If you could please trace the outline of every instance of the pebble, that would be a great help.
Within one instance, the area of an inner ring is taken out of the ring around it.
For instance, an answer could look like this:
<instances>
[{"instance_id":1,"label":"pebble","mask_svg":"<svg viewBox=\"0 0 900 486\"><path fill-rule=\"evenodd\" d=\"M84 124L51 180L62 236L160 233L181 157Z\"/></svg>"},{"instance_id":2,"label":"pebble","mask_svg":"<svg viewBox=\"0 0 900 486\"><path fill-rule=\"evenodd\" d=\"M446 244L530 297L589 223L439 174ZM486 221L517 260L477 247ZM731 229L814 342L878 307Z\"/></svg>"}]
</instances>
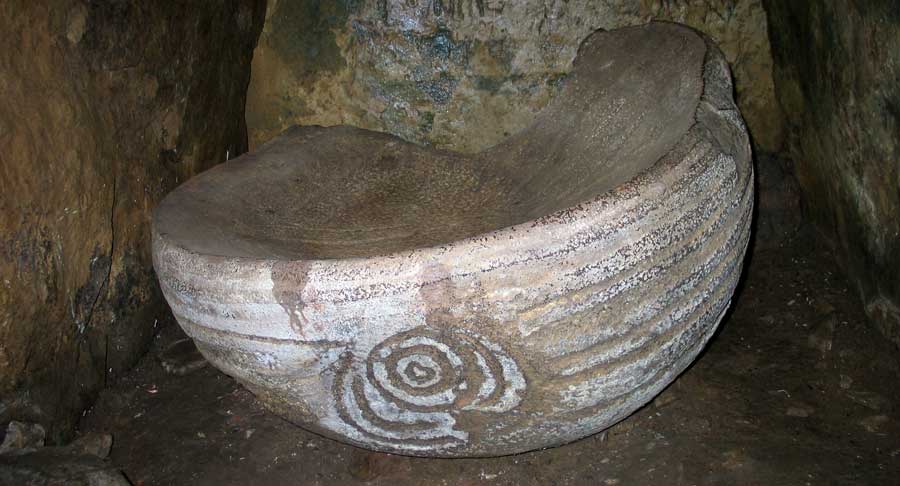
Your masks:
<instances>
[{"instance_id":1,"label":"pebble","mask_svg":"<svg viewBox=\"0 0 900 486\"><path fill-rule=\"evenodd\" d=\"M74 454L84 454L93 456L104 459L109 456L113 442L113 438L110 434L96 433L88 433L76 439L72 443L65 447Z\"/></svg>"},{"instance_id":2,"label":"pebble","mask_svg":"<svg viewBox=\"0 0 900 486\"><path fill-rule=\"evenodd\" d=\"M889 417L885 415L874 415L865 418L859 422L868 432L872 433L876 433L883 432L886 426L889 421Z\"/></svg>"},{"instance_id":3,"label":"pebble","mask_svg":"<svg viewBox=\"0 0 900 486\"><path fill-rule=\"evenodd\" d=\"M809 335L807 341L809 347L817 350L823 354L829 353L833 346L833 340L836 321L835 317L829 317L814 326Z\"/></svg>"},{"instance_id":4,"label":"pebble","mask_svg":"<svg viewBox=\"0 0 900 486\"><path fill-rule=\"evenodd\" d=\"M81 484L95 486L127 486L131 484L123 474L106 460L112 446L112 436L108 434L94 433L85 434L69 444L64 446L44 447L45 430L41 425L14 421L10 421L0 449L0 484L69 485Z\"/></svg>"},{"instance_id":5,"label":"pebble","mask_svg":"<svg viewBox=\"0 0 900 486\"><path fill-rule=\"evenodd\" d=\"M812 408L806 407L798 406L800 407L789 407L786 412L787 416L803 418L809 417L814 411Z\"/></svg>"},{"instance_id":6,"label":"pebble","mask_svg":"<svg viewBox=\"0 0 900 486\"><path fill-rule=\"evenodd\" d=\"M845 390L849 389L852 385L854 380L850 377L851 376L841 374L840 376L840 380L839 384L840 388Z\"/></svg>"},{"instance_id":7,"label":"pebble","mask_svg":"<svg viewBox=\"0 0 900 486\"><path fill-rule=\"evenodd\" d=\"M888 406L890 402L882 396L876 393L862 390L855 390L847 393L847 396L852 400L858 404L866 407L874 411L879 411Z\"/></svg>"},{"instance_id":8,"label":"pebble","mask_svg":"<svg viewBox=\"0 0 900 486\"><path fill-rule=\"evenodd\" d=\"M44 427L39 424L26 423L13 420L9 423L2 443L0 443L0 454L28 451L43 447L46 434Z\"/></svg>"}]
</instances>

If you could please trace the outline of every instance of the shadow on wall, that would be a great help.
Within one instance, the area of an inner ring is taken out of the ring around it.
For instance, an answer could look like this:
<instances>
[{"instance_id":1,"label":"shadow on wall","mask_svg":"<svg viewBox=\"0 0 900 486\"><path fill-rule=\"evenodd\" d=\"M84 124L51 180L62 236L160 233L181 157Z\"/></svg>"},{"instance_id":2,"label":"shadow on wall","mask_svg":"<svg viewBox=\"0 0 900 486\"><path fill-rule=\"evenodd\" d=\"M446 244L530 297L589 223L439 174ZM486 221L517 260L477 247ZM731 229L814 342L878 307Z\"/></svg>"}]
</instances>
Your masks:
<instances>
[{"instance_id":1,"label":"shadow on wall","mask_svg":"<svg viewBox=\"0 0 900 486\"><path fill-rule=\"evenodd\" d=\"M900 60L900 4L893 0L876 0L865 2L807 0L786 2L766 0L776 65L775 78L779 101L787 118L789 154L794 160L807 212L831 247L838 262L858 287L868 316L887 337L900 347L900 202Z\"/></svg>"}]
</instances>

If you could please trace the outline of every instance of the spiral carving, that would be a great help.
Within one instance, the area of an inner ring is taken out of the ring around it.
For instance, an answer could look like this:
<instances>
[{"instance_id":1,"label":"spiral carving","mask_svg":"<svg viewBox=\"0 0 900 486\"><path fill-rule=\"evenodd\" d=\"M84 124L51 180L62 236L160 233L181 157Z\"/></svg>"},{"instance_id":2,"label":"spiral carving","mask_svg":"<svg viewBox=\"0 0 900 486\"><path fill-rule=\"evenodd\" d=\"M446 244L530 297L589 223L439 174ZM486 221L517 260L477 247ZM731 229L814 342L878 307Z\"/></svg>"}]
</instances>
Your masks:
<instances>
[{"instance_id":1,"label":"spiral carving","mask_svg":"<svg viewBox=\"0 0 900 486\"><path fill-rule=\"evenodd\" d=\"M339 362L334 381L334 397L341 420L362 438L403 450L447 448L463 444L468 440L468 432L457 428L458 414L478 412L500 413L513 409L521 402L526 383L518 365L500 346L466 330L444 330L440 332L423 326L390 337L373 347L363 360L347 352Z\"/></svg>"}]
</instances>

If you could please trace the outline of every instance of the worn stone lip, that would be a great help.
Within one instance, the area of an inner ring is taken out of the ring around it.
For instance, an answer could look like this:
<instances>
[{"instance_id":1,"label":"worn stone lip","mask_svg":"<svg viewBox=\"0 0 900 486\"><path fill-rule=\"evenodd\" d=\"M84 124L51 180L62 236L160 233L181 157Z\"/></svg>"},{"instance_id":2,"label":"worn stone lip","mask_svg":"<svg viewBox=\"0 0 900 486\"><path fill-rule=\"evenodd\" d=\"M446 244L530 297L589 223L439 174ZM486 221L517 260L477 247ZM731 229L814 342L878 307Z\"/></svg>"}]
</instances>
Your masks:
<instances>
[{"instance_id":1,"label":"worn stone lip","mask_svg":"<svg viewBox=\"0 0 900 486\"><path fill-rule=\"evenodd\" d=\"M711 62L710 51L717 49L708 36L685 25L663 21L654 21L647 24L624 28L633 29L662 24L672 25L695 34L706 44L706 53L699 72L702 87L699 99L693 113L693 123L659 159L624 182L585 201L528 221L491 230L472 236L432 245L425 245L405 250L367 256L351 256L339 258L298 258L254 257L235 255L223 255L195 251L176 243L158 228L161 205L153 210L152 224L153 258L158 269L157 261L164 248L188 256L197 263L219 265L227 263L246 268L266 267L276 262L284 264L298 263L317 264L331 267L343 275L342 269L349 269L377 262L386 262L396 259L413 259L421 261L441 260L441 255L455 250L474 255L479 249L496 250L493 246L480 245L485 239L526 241L533 238L562 242L591 226L608 222L613 215L624 210L622 206L662 179L677 166L665 163L666 156L682 143L699 126L707 125L697 114L702 110L713 110L720 119L725 111L738 112L731 99L726 108L710 99L706 78ZM739 179L747 179L753 168L737 163ZM472 272L470 265L454 265L451 274ZM731 87L730 73L726 72L724 81ZM733 153L727 155L739 159L739 155ZM300 127L295 125L290 130Z\"/></svg>"}]
</instances>

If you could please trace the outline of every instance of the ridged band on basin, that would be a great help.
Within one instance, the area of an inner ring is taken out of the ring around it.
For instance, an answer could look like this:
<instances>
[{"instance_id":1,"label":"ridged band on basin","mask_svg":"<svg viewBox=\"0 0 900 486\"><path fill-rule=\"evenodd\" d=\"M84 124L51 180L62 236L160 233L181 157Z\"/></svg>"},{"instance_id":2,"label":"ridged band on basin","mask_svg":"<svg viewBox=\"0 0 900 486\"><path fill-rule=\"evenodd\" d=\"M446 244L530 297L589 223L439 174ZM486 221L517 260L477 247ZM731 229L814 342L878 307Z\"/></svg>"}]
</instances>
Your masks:
<instances>
[{"instance_id":1,"label":"ridged band on basin","mask_svg":"<svg viewBox=\"0 0 900 486\"><path fill-rule=\"evenodd\" d=\"M172 240L158 223L154 227L154 258L162 289L179 322L211 362L252 390L268 407L311 430L367 448L412 455L443 456L505 455L565 443L608 428L650 400L691 363L711 336L727 308L739 276L750 229L753 184L747 133L733 102L727 63L706 39L703 90L691 127L657 163L614 189L581 204L530 221L440 245L375 256L340 259L264 259L198 253ZM313 144L321 128L304 135Z\"/></svg>"}]
</instances>

